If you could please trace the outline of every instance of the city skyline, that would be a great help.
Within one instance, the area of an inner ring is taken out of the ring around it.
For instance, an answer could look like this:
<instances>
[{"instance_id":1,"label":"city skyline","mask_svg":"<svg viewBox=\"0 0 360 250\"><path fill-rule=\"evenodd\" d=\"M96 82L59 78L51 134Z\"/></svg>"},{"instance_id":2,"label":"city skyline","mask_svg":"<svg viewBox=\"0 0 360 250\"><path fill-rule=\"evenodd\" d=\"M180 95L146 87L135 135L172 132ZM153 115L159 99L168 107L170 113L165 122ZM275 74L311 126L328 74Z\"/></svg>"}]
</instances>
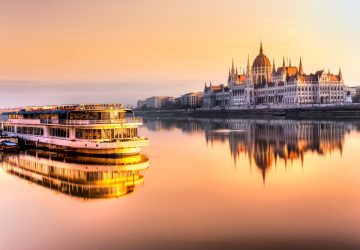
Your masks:
<instances>
[{"instance_id":1,"label":"city skyline","mask_svg":"<svg viewBox=\"0 0 360 250\"><path fill-rule=\"evenodd\" d=\"M359 3L352 1L337 3L331 3L324 1L293 1L290 7L289 1L254 1L250 3L245 1L218 1L212 2L202 1L195 3L174 1L170 3L143 1L135 3L123 3L107 0L101 7L93 1L62 2L44 1L34 1L30 2L18 1L0 1L2 19L0 61L1 107L36 104L86 102L118 102L135 105L136 100L155 95L179 96L186 92L203 90L204 82L225 83L227 71L233 57L237 67L246 65L247 55L254 59L258 52L258 42L262 40L270 60L275 59L276 65L281 65L283 57L290 58L295 65L302 58L306 74L328 68L335 74L341 66L345 83L351 86L357 85L360 74L357 70L360 66L356 51L360 40L360 22L356 17Z\"/></svg>"}]
</instances>

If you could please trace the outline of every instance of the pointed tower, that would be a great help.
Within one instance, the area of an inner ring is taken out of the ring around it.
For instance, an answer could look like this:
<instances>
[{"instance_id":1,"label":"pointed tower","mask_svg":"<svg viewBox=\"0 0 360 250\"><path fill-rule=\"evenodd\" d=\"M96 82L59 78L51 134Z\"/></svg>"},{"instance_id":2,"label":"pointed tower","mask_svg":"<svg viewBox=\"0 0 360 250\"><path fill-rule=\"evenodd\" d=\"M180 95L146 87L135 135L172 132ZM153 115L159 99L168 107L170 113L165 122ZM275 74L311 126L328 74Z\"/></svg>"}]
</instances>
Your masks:
<instances>
[{"instance_id":1,"label":"pointed tower","mask_svg":"<svg viewBox=\"0 0 360 250\"><path fill-rule=\"evenodd\" d=\"M235 73L234 60L233 58L232 61L232 66L231 71L232 77Z\"/></svg>"},{"instance_id":2,"label":"pointed tower","mask_svg":"<svg viewBox=\"0 0 360 250\"><path fill-rule=\"evenodd\" d=\"M343 80L341 68L339 68L339 80L342 81Z\"/></svg>"},{"instance_id":3,"label":"pointed tower","mask_svg":"<svg viewBox=\"0 0 360 250\"><path fill-rule=\"evenodd\" d=\"M263 51L262 40L260 42L260 51L259 49L260 55L263 55Z\"/></svg>"},{"instance_id":4,"label":"pointed tower","mask_svg":"<svg viewBox=\"0 0 360 250\"><path fill-rule=\"evenodd\" d=\"M249 56L248 54L247 65L247 74L251 74L251 70L250 65Z\"/></svg>"},{"instance_id":5,"label":"pointed tower","mask_svg":"<svg viewBox=\"0 0 360 250\"><path fill-rule=\"evenodd\" d=\"M289 59L289 67L292 67L291 63L291 59Z\"/></svg>"},{"instance_id":6,"label":"pointed tower","mask_svg":"<svg viewBox=\"0 0 360 250\"><path fill-rule=\"evenodd\" d=\"M250 65L249 54L248 56L247 62L246 77L246 81L248 85L249 83L249 85L253 83L253 81L251 69Z\"/></svg>"},{"instance_id":7,"label":"pointed tower","mask_svg":"<svg viewBox=\"0 0 360 250\"><path fill-rule=\"evenodd\" d=\"M285 64L285 57L283 57L283 61L282 72L282 81L286 81L286 77L287 71Z\"/></svg>"},{"instance_id":8,"label":"pointed tower","mask_svg":"<svg viewBox=\"0 0 360 250\"><path fill-rule=\"evenodd\" d=\"M285 57L283 57L283 73L286 74L286 68L285 61Z\"/></svg>"},{"instance_id":9,"label":"pointed tower","mask_svg":"<svg viewBox=\"0 0 360 250\"><path fill-rule=\"evenodd\" d=\"M300 56L299 70L299 75L301 75L299 76L304 75L302 63L302 60Z\"/></svg>"},{"instance_id":10,"label":"pointed tower","mask_svg":"<svg viewBox=\"0 0 360 250\"><path fill-rule=\"evenodd\" d=\"M276 74L276 70L275 61L273 57L273 70L272 74L275 75Z\"/></svg>"}]
</instances>

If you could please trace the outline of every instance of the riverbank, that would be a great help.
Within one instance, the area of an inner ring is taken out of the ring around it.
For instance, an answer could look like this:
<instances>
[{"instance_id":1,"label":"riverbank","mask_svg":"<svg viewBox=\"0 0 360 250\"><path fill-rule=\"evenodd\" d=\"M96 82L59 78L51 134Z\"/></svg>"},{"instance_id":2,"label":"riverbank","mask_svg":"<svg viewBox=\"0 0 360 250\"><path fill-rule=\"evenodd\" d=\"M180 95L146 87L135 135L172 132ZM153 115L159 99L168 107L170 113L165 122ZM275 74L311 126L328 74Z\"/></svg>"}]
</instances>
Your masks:
<instances>
[{"instance_id":1,"label":"riverbank","mask_svg":"<svg viewBox=\"0 0 360 250\"><path fill-rule=\"evenodd\" d=\"M319 107L304 107L276 109L271 108L234 110L178 110L142 110L136 111L137 115L142 117L163 118L177 118L181 117L204 118L255 118L270 119L274 118L297 119L311 119L348 120L360 119L360 105L347 105L345 106Z\"/></svg>"}]
</instances>

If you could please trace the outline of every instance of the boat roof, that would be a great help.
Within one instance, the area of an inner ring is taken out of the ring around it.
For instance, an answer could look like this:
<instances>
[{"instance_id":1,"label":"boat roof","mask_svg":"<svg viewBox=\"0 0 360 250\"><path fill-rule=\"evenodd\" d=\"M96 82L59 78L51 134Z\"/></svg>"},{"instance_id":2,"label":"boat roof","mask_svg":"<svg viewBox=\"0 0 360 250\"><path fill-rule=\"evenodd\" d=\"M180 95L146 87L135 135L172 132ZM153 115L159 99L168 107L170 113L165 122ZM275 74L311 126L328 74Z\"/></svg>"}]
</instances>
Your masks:
<instances>
[{"instance_id":1,"label":"boat roof","mask_svg":"<svg viewBox=\"0 0 360 250\"><path fill-rule=\"evenodd\" d=\"M98 112L105 111L118 110L122 110L127 113L132 113L134 112L130 109L124 108L125 107L121 104L80 104L76 105L62 105L40 106L33 106L25 107L25 108L18 111L7 112L1 113L4 115L18 114L22 115L39 114L50 114L65 115L71 112L84 111L100 111Z\"/></svg>"}]
</instances>

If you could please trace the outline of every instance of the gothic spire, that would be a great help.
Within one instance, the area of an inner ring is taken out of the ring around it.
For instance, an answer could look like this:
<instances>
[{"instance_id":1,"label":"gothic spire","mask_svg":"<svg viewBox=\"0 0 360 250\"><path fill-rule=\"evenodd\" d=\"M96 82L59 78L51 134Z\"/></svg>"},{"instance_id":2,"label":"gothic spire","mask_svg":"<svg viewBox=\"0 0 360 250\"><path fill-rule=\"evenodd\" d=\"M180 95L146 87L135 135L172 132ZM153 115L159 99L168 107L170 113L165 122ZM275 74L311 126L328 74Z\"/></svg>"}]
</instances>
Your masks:
<instances>
[{"instance_id":1,"label":"gothic spire","mask_svg":"<svg viewBox=\"0 0 360 250\"><path fill-rule=\"evenodd\" d=\"M303 75L304 73L303 71L302 60L300 56L299 70L299 75Z\"/></svg>"},{"instance_id":2,"label":"gothic spire","mask_svg":"<svg viewBox=\"0 0 360 250\"><path fill-rule=\"evenodd\" d=\"M231 76L234 76L235 74L235 68L234 64L234 60L232 57L232 63L231 72Z\"/></svg>"},{"instance_id":3,"label":"gothic spire","mask_svg":"<svg viewBox=\"0 0 360 250\"><path fill-rule=\"evenodd\" d=\"M339 80L340 80L344 79L342 77L342 72L340 67L339 70Z\"/></svg>"},{"instance_id":4,"label":"gothic spire","mask_svg":"<svg viewBox=\"0 0 360 250\"><path fill-rule=\"evenodd\" d=\"M276 72L276 70L275 61L273 57L273 74L277 73Z\"/></svg>"},{"instance_id":5,"label":"gothic spire","mask_svg":"<svg viewBox=\"0 0 360 250\"><path fill-rule=\"evenodd\" d=\"M291 62L291 57L289 60L289 67L292 67Z\"/></svg>"},{"instance_id":6,"label":"gothic spire","mask_svg":"<svg viewBox=\"0 0 360 250\"><path fill-rule=\"evenodd\" d=\"M249 54L248 56L247 63L247 73L250 73L251 71L249 58Z\"/></svg>"},{"instance_id":7,"label":"gothic spire","mask_svg":"<svg viewBox=\"0 0 360 250\"><path fill-rule=\"evenodd\" d=\"M285 57L283 57L283 73L287 72L286 71L285 61Z\"/></svg>"},{"instance_id":8,"label":"gothic spire","mask_svg":"<svg viewBox=\"0 0 360 250\"><path fill-rule=\"evenodd\" d=\"M262 39L260 42L260 54L263 54L263 52Z\"/></svg>"}]
</instances>

